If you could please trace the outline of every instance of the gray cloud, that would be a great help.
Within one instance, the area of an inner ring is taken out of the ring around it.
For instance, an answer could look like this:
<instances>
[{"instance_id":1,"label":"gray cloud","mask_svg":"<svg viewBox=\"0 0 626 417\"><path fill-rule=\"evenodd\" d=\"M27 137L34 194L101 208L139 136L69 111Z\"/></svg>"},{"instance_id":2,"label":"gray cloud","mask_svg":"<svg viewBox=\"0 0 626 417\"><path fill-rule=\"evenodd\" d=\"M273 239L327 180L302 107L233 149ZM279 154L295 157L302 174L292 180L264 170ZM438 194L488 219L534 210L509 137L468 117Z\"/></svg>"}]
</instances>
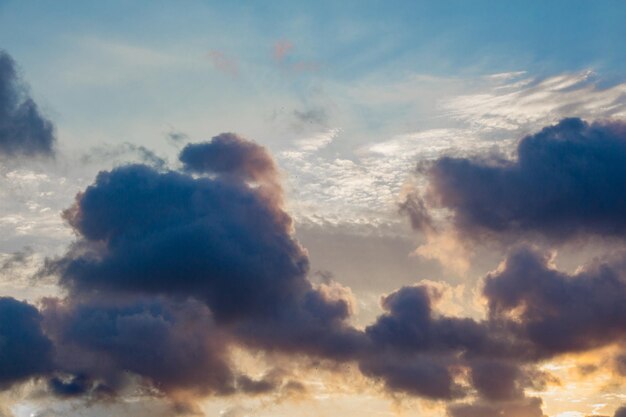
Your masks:
<instances>
[{"instance_id":1,"label":"gray cloud","mask_svg":"<svg viewBox=\"0 0 626 417\"><path fill-rule=\"evenodd\" d=\"M463 158L443 157L435 161L426 173L431 187L424 201L413 195L405 205L416 227L428 226L428 211L424 209L424 203L430 208L445 208L452 212L454 225L469 238L479 239L486 234L521 234L538 233L556 241L587 234L623 237L626 230L626 199L622 190L626 177L626 125L619 122L598 122L590 124L575 117L545 128L535 134L524 137L518 144L516 159L509 160L496 157L478 158Z\"/></svg>"},{"instance_id":2,"label":"gray cloud","mask_svg":"<svg viewBox=\"0 0 626 417\"><path fill-rule=\"evenodd\" d=\"M57 348L55 372L50 372L49 390L60 396L96 396L121 390L133 375L149 388L168 395L183 391L195 395L245 393L256 396L282 390L283 380L271 374L257 379L239 373L227 354L232 346L325 359L338 363L356 363L363 375L381 381L386 391L452 402L450 413L455 416L519 414L541 415L541 402L525 396L528 389L542 390L552 377L537 371L536 364L549 357L605 346L623 337L623 280L619 263L593 265L573 276L551 269L545 259L528 248L517 249L506 261L502 269L487 276L484 293L489 303L489 316L483 320L445 316L434 309L442 291L433 285L405 286L382 298L383 313L363 331L349 324L353 308L349 290L327 278L317 285L309 279L309 256L294 237L291 217L284 209L275 164L265 149L232 134L223 134L204 144L187 146L180 155L186 172L158 170L146 165L129 165L101 172L94 183L81 192L64 216L78 237L65 254L47 262L46 272L57 275L69 298L62 300L48 300L43 310L45 329ZM457 378L462 372L468 380Z\"/></svg>"},{"instance_id":3,"label":"gray cloud","mask_svg":"<svg viewBox=\"0 0 626 417\"><path fill-rule=\"evenodd\" d=\"M572 276L551 268L546 257L531 248L522 247L515 250L507 259L502 270L489 275L486 280L484 292L489 302L489 313L492 321L507 321L515 310L516 319L510 322L510 330L520 338L531 342L537 356L551 356L562 353L583 351L616 342L626 335L626 280L620 264L602 263L588 267Z\"/></svg>"},{"instance_id":4,"label":"gray cloud","mask_svg":"<svg viewBox=\"0 0 626 417\"><path fill-rule=\"evenodd\" d=\"M197 173L205 173L226 174L238 177L244 180L265 182L270 181L275 181L277 176L277 168L271 156L263 147L255 143L248 141L233 133L222 133L208 142L186 145L180 153L180 159L186 171Z\"/></svg>"},{"instance_id":5,"label":"gray cloud","mask_svg":"<svg viewBox=\"0 0 626 417\"><path fill-rule=\"evenodd\" d=\"M0 153L9 156L19 155L28 156L36 156L40 155L49 156L53 154L55 141L54 128L51 122L42 115L37 105L29 95L26 88L19 78L15 62L6 52L0 50Z\"/></svg>"},{"instance_id":6,"label":"gray cloud","mask_svg":"<svg viewBox=\"0 0 626 417\"><path fill-rule=\"evenodd\" d=\"M56 359L58 369L75 376L64 381L58 377L51 379L50 384L55 394L63 396L82 395L88 393L112 393L124 386L128 371L148 380L151 385L164 392L183 390L205 395L209 393L226 394L234 392L234 378L227 357L224 337L215 327L208 309L199 303L189 302L178 303L153 298L149 299L131 299L127 301L97 300L72 301L48 300L44 310L46 330L54 340L59 352Z\"/></svg>"},{"instance_id":7,"label":"gray cloud","mask_svg":"<svg viewBox=\"0 0 626 417\"><path fill-rule=\"evenodd\" d=\"M137 375L162 392L189 391L199 395L210 393L229 394L238 390L250 393L266 392L281 387L276 381L252 379L231 369L225 353L227 345L234 343L273 351L303 353L330 358L352 358L362 344L363 335L345 322L351 313L351 301L342 288L330 283L315 285L308 280L308 256L293 236L291 217L282 209L274 162L262 147L234 136L220 135L214 141L196 148L187 147L183 154L199 150L213 175L197 177L175 171L160 171L145 165L128 165L100 173L94 184L78 195L75 204L63 214L79 238L62 257L48 260L44 272L57 276L70 295L66 300L49 300L44 311L48 331L62 349L57 360L59 369L76 378L50 381L56 393L91 392L85 381L103 385L114 391L125 383L125 371Z\"/></svg>"},{"instance_id":8,"label":"gray cloud","mask_svg":"<svg viewBox=\"0 0 626 417\"><path fill-rule=\"evenodd\" d=\"M2 297L0 301L0 370L0 390L9 388L13 384L25 381L31 378L45 375L53 369L53 345L43 332L41 327L42 317L36 308L26 303L18 301L12 298Z\"/></svg>"}]
</instances>

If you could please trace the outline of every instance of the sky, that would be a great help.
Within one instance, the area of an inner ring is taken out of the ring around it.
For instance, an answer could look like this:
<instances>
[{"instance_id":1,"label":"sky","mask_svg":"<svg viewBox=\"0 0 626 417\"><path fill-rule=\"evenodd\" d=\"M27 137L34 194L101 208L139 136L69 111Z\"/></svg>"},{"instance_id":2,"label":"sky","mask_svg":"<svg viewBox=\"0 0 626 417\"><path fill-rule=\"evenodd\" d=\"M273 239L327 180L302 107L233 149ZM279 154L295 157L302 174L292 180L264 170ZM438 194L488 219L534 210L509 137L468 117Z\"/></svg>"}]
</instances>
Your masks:
<instances>
[{"instance_id":1,"label":"sky","mask_svg":"<svg viewBox=\"0 0 626 417\"><path fill-rule=\"evenodd\" d=\"M236 1L0 1L0 417L214 416L219 417L344 416L461 417L626 417L626 93L626 5L618 1Z\"/></svg>"}]
</instances>

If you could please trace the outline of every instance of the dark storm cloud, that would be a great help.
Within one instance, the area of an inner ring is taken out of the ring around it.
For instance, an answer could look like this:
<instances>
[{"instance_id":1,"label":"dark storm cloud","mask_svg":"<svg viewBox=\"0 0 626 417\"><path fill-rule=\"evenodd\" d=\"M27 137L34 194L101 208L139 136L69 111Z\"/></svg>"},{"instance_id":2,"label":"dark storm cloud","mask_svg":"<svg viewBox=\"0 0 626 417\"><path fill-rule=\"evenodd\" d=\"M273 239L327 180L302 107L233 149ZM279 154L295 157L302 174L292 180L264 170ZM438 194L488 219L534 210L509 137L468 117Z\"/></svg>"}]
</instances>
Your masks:
<instances>
[{"instance_id":1,"label":"dark storm cloud","mask_svg":"<svg viewBox=\"0 0 626 417\"><path fill-rule=\"evenodd\" d=\"M352 359L363 344L364 335L346 323L352 309L349 292L332 282L314 285L308 279L308 256L292 235L292 221L281 205L281 190L277 182L275 165L264 149L233 135L221 135L199 148L186 147L187 155L200 150L211 176L194 177L185 173L158 170L144 165L131 165L100 173L94 184L78 195L75 204L63 214L79 237L65 255L46 264L46 272L57 274L70 295L66 301L50 302L45 311L47 327L57 343L71 356L59 358L61 369L70 375L85 375L114 387L123 383L123 370L142 377L159 390L169 392L180 390L226 394L237 390L253 393L267 392L278 387L276 381L252 379L229 369L223 352L227 347L201 344L203 340L227 335L227 343L240 343L252 348L291 353L302 353L334 359ZM190 321L190 314L181 316L175 307L184 301L202 306L211 319ZM159 300L128 305L111 305L110 301L120 297ZM75 389L71 384L62 385L56 382L56 390Z\"/></svg>"},{"instance_id":2,"label":"dark storm cloud","mask_svg":"<svg viewBox=\"0 0 626 417\"><path fill-rule=\"evenodd\" d=\"M624 336L624 282L617 265L595 265L571 277L549 268L546 260L529 249L520 249L510 256L503 268L487 277L485 289L490 315L484 320L444 316L434 308L443 291L430 285L406 286L382 298L383 314L363 331L348 324L353 309L350 291L329 279L315 285L309 279L309 256L293 236L292 220L283 207L276 166L264 148L231 134L221 134L208 143L187 146L180 155L186 172L165 171L144 165L129 165L100 173L93 184L77 196L75 203L64 215L78 237L64 256L47 262L47 271L56 274L69 295L66 300L49 300L44 310L46 330L58 347L56 374L49 381L50 390L60 396L89 395L97 391L112 392L125 385L129 374L137 376L161 393L228 394L237 392L258 395L282 390L282 379L271 375L257 379L239 373L227 355L230 347L237 345L256 350L308 356L357 365L364 375L377 380L390 392L451 401L472 397L476 403L455 405L450 411L453 416L492 415L541 415L541 401L525 396L527 388L542 389L551 378L535 370L537 362L562 353L581 351L613 343ZM408 207L404 210L423 212L423 206Z\"/></svg>"},{"instance_id":3,"label":"dark storm cloud","mask_svg":"<svg viewBox=\"0 0 626 417\"><path fill-rule=\"evenodd\" d=\"M452 211L455 225L469 236L477 237L481 231L518 233L536 232L558 240L582 234L594 234L623 236L626 231L626 195L623 191L626 181L626 125L619 122L598 122L590 124L575 117L545 128L536 134L524 137L518 144L516 159L512 161L492 158L461 158L443 157L436 161L428 171L431 192L425 197L431 206L442 207Z\"/></svg>"},{"instance_id":4,"label":"dark storm cloud","mask_svg":"<svg viewBox=\"0 0 626 417\"><path fill-rule=\"evenodd\" d=\"M53 346L51 342L44 334L41 327L42 317L36 308L26 303L18 301L12 298L2 297L0 301L0 390L8 389L13 384L25 381L30 378L44 375L52 369Z\"/></svg>"},{"instance_id":5,"label":"dark storm cloud","mask_svg":"<svg viewBox=\"0 0 626 417\"><path fill-rule=\"evenodd\" d=\"M466 318L457 318L442 316L435 313L432 305L441 295L438 289L424 285L409 287L404 287L383 298L381 303L385 313L378 318L376 322L365 329L372 344L360 360L361 370L367 375L381 378L388 389L431 398L450 399L467 396L468 390L454 382L454 375L460 369L470 369L470 383L482 397L488 400L498 400L522 398L524 389L530 384L525 372L519 367L518 358L523 349L515 344L508 332L486 321L481 322Z\"/></svg>"},{"instance_id":6,"label":"dark storm cloud","mask_svg":"<svg viewBox=\"0 0 626 417\"><path fill-rule=\"evenodd\" d=\"M510 363L497 361L487 361L481 360L472 364L471 369L471 380L473 385L482 396L487 399L497 401L515 399L523 397L524 387L520 383L521 375L521 371L518 366Z\"/></svg>"},{"instance_id":7,"label":"dark storm cloud","mask_svg":"<svg viewBox=\"0 0 626 417\"><path fill-rule=\"evenodd\" d=\"M416 396L433 399L450 399L463 396L461 388L455 384L449 368L449 358L442 358L435 355L422 355L406 357L402 355L392 354L381 351L361 359L359 366L364 375L381 379L386 389L391 392L402 392Z\"/></svg>"},{"instance_id":8,"label":"dark storm cloud","mask_svg":"<svg viewBox=\"0 0 626 417\"><path fill-rule=\"evenodd\" d=\"M18 155L30 156L43 155L52 155L55 140L53 124L42 115L37 105L29 95L25 87L19 79L15 63L11 57L5 52L0 50L0 154L11 156Z\"/></svg>"},{"instance_id":9,"label":"dark storm cloud","mask_svg":"<svg viewBox=\"0 0 626 417\"><path fill-rule=\"evenodd\" d=\"M114 391L122 386L128 372L143 377L154 387L164 392L172 392L183 390L199 394L215 393L224 395L234 391L234 377L227 360L224 337L216 328L206 307L196 302L174 303L159 299L144 299L122 302L84 301L73 304L68 301L49 300L44 311L46 329L54 340L59 350L56 361L58 368L75 376L69 379L53 378L49 383L54 393L61 396L69 396L85 394L99 385L101 391Z\"/></svg>"},{"instance_id":10,"label":"dark storm cloud","mask_svg":"<svg viewBox=\"0 0 626 417\"><path fill-rule=\"evenodd\" d=\"M437 289L424 285L409 287L404 287L383 298L382 307L387 311L378 318L376 322L366 328L366 333L374 344L381 349L393 349L400 352L418 352L463 353L470 358L479 357L503 357L516 356L522 349L516 346L507 330L501 328L498 324L465 318L448 317L436 314L432 311L432 304L440 295Z\"/></svg>"},{"instance_id":11,"label":"dark storm cloud","mask_svg":"<svg viewBox=\"0 0 626 417\"><path fill-rule=\"evenodd\" d=\"M365 375L381 379L389 390L433 398L451 399L468 396L473 389L479 401L473 404L455 405L450 411L453 416L492 415L525 415L542 415L540 403L526 397L526 390L542 391L550 384L560 383L556 378L535 368L542 361L568 353L582 352L619 343L626 337L626 278L623 259L616 258L603 262L597 261L573 274L564 273L549 267L549 259L529 247L518 247L507 259L501 268L486 277L484 291L489 307L487 319L479 321L466 318L446 317L434 311L433 306L440 295L437 289L424 285L402 288L382 299L383 314L364 330L371 344L359 355L360 368ZM456 385L454 375L460 368L467 371L469 385ZM619 357L609 364L619 372ZM431 385L424 385L426 381L432 381Z\"/></svg>"},{"instance_id":12,"label":"dark storm cloud","mask_svg":"<svg viewBox=\"0 0 626 417\"><path fill-rule=\"evenodd\" d=\"M489 312L491 319L496 321L511 319L515 314L515 319L510 324L512 331L519 337L532 343L538 356L550 356L562 353L583 351L616 342L626 335L626 281L623 272L609 263L601 263L571 275L555 270L548 265L548 259L543 255L527 247L522 247L514 251L507 259L503 269L488 276L485 284L484 293L489 302Z\"/></svg>"},{"instance_id":13,"label":"dark storm cloud","mask_svg":"<svg viewBox=\"0 0 626 417\"><path fill-rule=\"evenodd\" d=\"M353 360L364 348L368 342L363 333L351 327L346 321L349 315L346 299L330 299L321 294L319 290L312 289L305 294L304 298L296 299L281 306L276 306L275 314L271 318L253 317L241 321L234 328L235 333L242 341L250 346L271 351L279 351L298 354L304 354L338 360Z\"/></svg>"},{"instance_id":14,"label":"dark storm cloud","mask_svg":"<svg viewBox=\"0 0 626 417\"><path fill-rule=\"evenodd\" d=\"M207 178L196 178L174 172L162 173L143 165L131 165L100 173L95 183L78 196L75 206L66 212L66 217L80 238L72 250L54 265L61 274L63 284L77 291L114 291L191 296L206 302L219 320L244 315L272 315L274 309L305 293L311 286L305 279L308 268L308 258L290 233L291 221L288 215L246 184Z\"/></svg>"},{"instance_id":15,"label":"dark storm cloud","mask_svg":"<svg viewBox=\"0 0 626 417\"><path fill-rule=\"evenodd\" d=\"M233 330L246 342L281 349L305 349L330 355L352 350L357 334L343 323L350 313L349 301L325 284L315 288L307 278L309 262L306 253L292 235L292 221L281 205L274 163L263 147L230 134L223 134L196 148L190 144L180 155L200 155L206 164L201 166L219 175L212 177L195 177L177 172L161 172L143 165L131 165L100 173L94 184L78 195L75 205L64 215L80 238L65 256L48 264L48 270L60 274L61 283L76 293L129 293L192 297L205 303L218 321L236 321ZM250 179L262 184L247 184Z\"/></svg>"}]
</instances>

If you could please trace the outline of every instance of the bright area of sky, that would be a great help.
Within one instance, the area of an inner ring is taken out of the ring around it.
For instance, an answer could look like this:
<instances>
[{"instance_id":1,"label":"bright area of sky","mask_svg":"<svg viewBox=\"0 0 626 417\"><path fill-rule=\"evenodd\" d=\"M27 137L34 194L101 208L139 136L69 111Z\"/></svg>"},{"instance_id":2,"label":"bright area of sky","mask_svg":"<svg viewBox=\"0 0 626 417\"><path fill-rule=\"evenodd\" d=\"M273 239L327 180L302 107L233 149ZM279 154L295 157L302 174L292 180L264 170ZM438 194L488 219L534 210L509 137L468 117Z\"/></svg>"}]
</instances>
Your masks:
<instances>
[{"instance_id":1,"label":"bright area of sky","mask_svg":"<svg viewBox=\"0 0 626 417\"><path fill-rule=\"evenodd\" d=\"M398 207L408 187L421 185L419 176L412 175L417 164L445 155L512 154L518 139L570 115L589 120L626 118L626 3L618 1L273 1L269 2L153 1L0 1L0 48L12 56L35 101L56 127L58 153L54 161L4 162L0 168L0 252L6 258L21 250L29 259L19 271L4 263L2 294L32 301L59 291L50 281L32 287L29 276L41 264L43 257L62 253L74 236L59 214L73 203L75 194L93 182L96 172L134 160L177 169L177 154L186 143L203 141L223 132L235 132L266 147L277 161L286 190L288 211L294 217L297 237L309 252L313 271L350 287L358 302L357 325L365 326L380 313L379 296L425 279L446 283L451 288L442 305L447 314L481 317L483 307L476 294L482 277L501 263L507 250L476 249L474 256L447 258L437 248L424 246L424 237L413 231ZM205 415L240 416L373 415L440 416L446 412L438 403L394 397L360 387L352 389L334 375L306 374L307 381L316 388L310 398L275 402L258 399L206 399ZM552 417L610 415L626 398L607 374L569 383L577 359L567 358L546 365L563 380L541 393L545 413ZM105 416L120 412L111 405L83 408L33 397L10 405L16 416L72 415ZM601 241L580 246L563 245L555 261L563 270L572 271L610 245ZM459 249L440 242L451 253Z\"/></svg>"}]
</instances>

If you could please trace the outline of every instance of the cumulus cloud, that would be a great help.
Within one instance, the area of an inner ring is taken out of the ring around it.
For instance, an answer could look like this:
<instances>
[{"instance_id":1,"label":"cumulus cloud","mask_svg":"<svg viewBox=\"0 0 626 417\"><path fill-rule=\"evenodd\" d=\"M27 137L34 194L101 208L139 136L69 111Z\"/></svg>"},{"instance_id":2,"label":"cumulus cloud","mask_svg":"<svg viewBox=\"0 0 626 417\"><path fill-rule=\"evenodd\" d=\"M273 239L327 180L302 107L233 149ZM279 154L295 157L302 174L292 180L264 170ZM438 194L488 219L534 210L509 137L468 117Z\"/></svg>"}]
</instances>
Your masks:
<instances>
[{"instance_id":1,"label":"cumulus cloud","mask_svg":"<svg viewBox=\"0 0 626 417\"><path fill-rule=\"evenodd\" d=\"M62 278L62 283L78 291L111 291L192 296L205 301L219 320L247 314L269 314L293 295L306 293L308 282L304 279L308 268L308 260L305 253L290 233L291 220L287 214L244 183L205 178L195 178L176 172L162 173L143 165L130 165L99 174L95 183L77 197L76 205L64 214L81 238L65 257L54 263Z\"/></svg>"},{"instance_id":2,"label":"cumulus cloud","mask_svg":"<svg viewBox=\"0 0 626 417\"><path fill-rule=\"evenodd\" d=\"M382 379L387 390L391 392L399 392L430 399L448 400L463 396L460 387L455 384L449 368L448 358L441 359L434 356L417 356L409 358L381 353L377 358L372 357L360 362L360 368L363 373L368 376Z\"/></svg>"},{"instance_id":3,"label":"cumulus cloud","mask_svg":"<svg viewBox=\"0 0 626 417\"><path fill-rule=\"evenodd\" d=\"M180 158L185 170L196 173L209 173L233 175L244 180L255 181L276 180L277 169L273 160L265 148L253 142L247 140L233 133L222 133L208 142L189 144L181 151Z\"/></svg>"},{"instance_id":4,"label":"cumulus cloud","mask_svg":"<svg viewBox=\"0 0 626 417\"><path fill-rule=\"evenodd\" d=\"M479 415L542 416L541 401L527 396L529 390L543 390L552 378L536 369L541 361L566 353L579 352L616 343L624 337L624 280L620 261L594 264L572 275L553 270L546 258L529 248L518 248L498 269L486 277L484 291L490 313L483 320L442 315L435 307L443 294L441 285L423 284L403 287L381 298L382 314L362 331L349 323L355 304L349 289L327 279L317 285L309 279L309 257L294 236L291 217L283 208L277 166L264 148L232 134L222 134L205 143L187 146L181 153L182 171L161 170L139 163L101 172L93 184L77 195L74 205L63 214L77 237L66 253L47 262L45 271L58 276L68 298L46 300L42 310L44 331L57 347L53 369L46 369L49 391L62 397L113 395L137 377L146 389L173 397L235 394L261 395L282 390L286 385L280 375L270 373L254 378L241 372L228 353L232 347L356 364L364 376L377 380L390 392L449 402L449 413L455 417ZM404 210L422 212L422 206L406 206ZM424 221L420 214L414 221L420 225Z\"/></svg>"},{"instance_id":5,"label":"cumulus cloud","mask_svg":"<svg viewBox=\"0 0 626 417\"><path fill-rule=\"evenodd\" d=\"M56 359L58 368L75 376L70 379L53 378L50 383L55 394L65 396L84 394L95 388L101 392L114 391L122 387L129 372L147 379L151 385L164 392L188 391L205 395L209 393L227 394L234 391L234 379L226 354L224 337L216 328L207 307L195 302L171 302L161 299L150 298L125 301L86 300L82 301L60 300L48 300L44 310L46 329L54 340L59 352Z\"/></svg>"},{"instance_id":6,"label":"cumulus cloud","mask_svg":"<svg viewBox=\"0 0 626 417\"><path fill-rule=\"evenodd\" d=\"M52 369L53 345L43 332L41 327L42 317L36 308L26 303L18 301L12 298L2 297L0 301L0 370L0 389L7 389L12 385L32 378L44 375Z\"/></svg>"},{"instance_id":7,"label":"cumulus cloud","mask_svg":"<svg viewBox=\"0 0 626 417\"><path fill-rule=\"evenodd\" d=\"M489 303L489 313L493 321L511 319L511 330L522 338L531 342L538 356L551 356L562 353L583 351L617 342L626 336L626 281L621 264L601 263L590 266L572 275L558 271L549 266L549 258L528 247L522 247L515 250L506 260L501 270L491 274L486 278L484 293Z\"/></svg>"},{"instance_id":8,"label":"cumulus cloud","mask_svg":"<svg viewBox=\"0 0 626 417\"><path fill-rule=\"evenodd\" d=\"M49 156L53 155L55 141L54 128L51 122L42 115L36 103L29 95L25 86L19 78L15 62L6 52L0 50L0 153L9 156L36 156L40 155Z\"/></svg>"},{"instance_id":9,"label":"cumulus cloud","mask_svg":"<svg viewBox=\"0 0 626 417\"><path fill-rule=\"evenodd\" d=\"M382 306L387 311L365 330L372 344L369 351L361 358L360 367L365 374L382 378L389 389L427 397L451 400L467 396L471 388L456 381L456 376L462 368L470 371L470 386L476 389L480 395L488 400L497 400L523 397L523 391L529 384L518 357L521 348L515 345L509 334L490 322L442 316L434 312L433 305L442 294L436 287L425 285L404 287L382 299Z\"/></svg>"},{"instance_id":10,"label":"cumulus cloud","mask_svg":"<svg viewBox=\"0 0 626 417\"><path fill-rule=\"evenodd\" d=\"M525 137L519 142L515 159L511 160L500 157L442 157L435 161L427 172L430 188L423 201L411 195L406 209L415 225L422 228L428 225L424 203L429 209L442 208L451 211L453 224L467 236L478 238L487 234L516 234L537 233L555 240L562 240L585 234L623 236L626 229L626 199L622 190L626 177L626 125L620 122L602 122L588 123L576 118L562 119L558 124L546 127L539 132Z\"/></svg>"},{"instance_id":11,"label":"cumulus cloud","mask_svg":"<svg viewBox=\"0 0 626 417\"><path fill-rule=\"evenodd\" d=\"M264 148L231 134L222 134L205 144L187 146L180 154L187 170L210 175L193 176L185 172L161 171L146 165L129 165L100 173L93 184L77 196L75 204L63 214L78 237L64 256L47 261L46 273L57 275L70 296L64 300L48 300L44 312L47 330L61 350L57 360L59 370L75 377L52 379L51 389L60 395L93 391L94 383L114 391L125 383L125 372L142 377L149 385L164 393L190 392L194 395L227 394L234 392L261 393L280 388L279 382L268 379L256 380L239 373L228 360L227 347L233 344L287 353L304 353L327 358L352 358L362 344L363 334L347 324L353 306L350 291L333 282L315 285L308 279L309 257L293 236L291 218L282 208L275 164Z\"/></svg>"}]
</instances>

